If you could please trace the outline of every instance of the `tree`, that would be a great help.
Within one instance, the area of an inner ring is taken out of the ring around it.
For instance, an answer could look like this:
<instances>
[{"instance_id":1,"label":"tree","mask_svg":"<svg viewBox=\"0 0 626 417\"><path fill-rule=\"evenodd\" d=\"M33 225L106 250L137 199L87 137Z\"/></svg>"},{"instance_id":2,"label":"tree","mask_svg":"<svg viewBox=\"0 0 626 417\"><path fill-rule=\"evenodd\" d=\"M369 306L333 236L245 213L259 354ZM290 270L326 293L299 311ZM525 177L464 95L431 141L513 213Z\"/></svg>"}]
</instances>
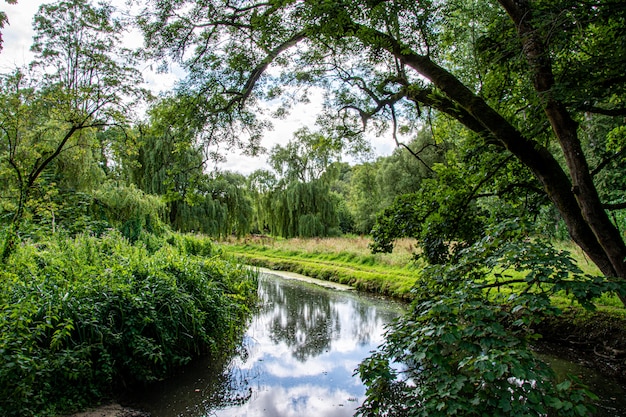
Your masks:
<instances>
[{"instance_id":1,"label":"tree","mask_svg":"<svg viewBox=\"0 0 626 417\"><path fill-rule=\"evenodd\" d=\"M356 165L352 176L349 197L349 203L354 214L356 222L356 230L361 233L370 234L375 224L377 216L392 205L395 199L402 195L416 193L421 189L423 180L433 177L435 173L433 167L435 163L443 161L445 153L452 146L444 142L438 143L434 141L427 129L420 129L415 138L406 144L398 142L398 146L389 157L380 157L373 163L367 163ZM409 228L405 228L401 234L395 236L392 240L402 237L418 237L408 235ZM391 250L394 242L390 242L385 250Z\"/></svg>"},{"instance_id":2,"label":"tree","mask_svg":"<svg viewBox=\"0 0 626 417\"><path fill-rule=\"evenodd\" d=\"M599 0L582 4L569 0L537 2L504 0L494 3L466 2L451 0L443 2L367 2L357 1L329 2L247 2L235 4L217 1L197 3L162 1L151 17L148 10L142 21L151 46L158 45L161 51L182 58L192 47L196 47L186 64L198 86L222 99L215 110L229 111L275 92L270 66L284 69L280 83L326 83L334 92L329 102L335 106L338 126L350 131L359 131L362 121L389 121L394 132L398 127L409 128L420 120L427 108L452 118L505 155L510 154L530 170L560 214L573 240L579 245L607 277L626 278L626 244L603 206L579 133L587 118L601 114L616 121L626 113L622 100L626 82L620 71L626 59L626 46L614 40L624 38L626 7L619 2Z\"/></svg>"},{"instance_id":3,"label":"tree","mask_svg":"<svg viewBox=\"0 0 626 417\"><path fill-rule=\"evenodd\" d=\"M473 140L457 141L456 145L447 144L447 151L431 168L430 175L419 182L416 191L406 194L400 193L395 195L395 200L378 215L372 233L374 241L372 248L374 252L391 252L396 238L416 238L421 251L417 256L425 259L430 263L441 263L454 261L457 253L483 236L489 226L513 218L528 220L539 224L534 234L539 235L540 226L543 232L549 227L547 220L537 221L544 207L549 203L538 182L515 158L479 141ZM449 130L449 126L445 126L448 137L459 137L463 132Z\"/></svg>"},{"instance_id":4,"label":"tree","mask_svg":"<svg viewBox=\"0 0 626 417\"><path fill-rule=\"evenodd\" d=\"M252 210L244 177L231 173L207 172L212 155L205 147L206 143L201 139L202 133L198 131L196 115L189 103L193 99L183 93L178 93L162 97L147 111L150 117L148 122L137 127L137 153L129 153L128 148L120 149L123 163L131 181L146 193L162 196L167 204L166 216L170 225L177 230L188 232L193 231L219 237L234 233L238 236L250 232Z\"/></svg>"},{"instance_id":5,"label":"tree","mask_svg":"<svg viewBox=\"0 0 626 417\"><path fill-rule=\"evenodd\" d=\"M603 278L588 277L578 273L565 255L528 241L525 229L500 239L492 229L460 251L454 262L432 267L416 285L418 297L409 316L388 335L381 360L368 361L360 372L369 388L363 415L517 415L587 415L587 409L579 403L585 395L571 385L550 383L552 377L528 350L528 325L554 310L547 292L568 288L586 307L600 293L615 290L626 304L626 244L607 212L622 202L623 192L605 206L596 180L612 167L603 159L593 167L583 133L601 117L610 119L611 159L622 152L626 51L626 5L615 0L500 0L489 2L458 0L393 1L343 0L243 2L159 0L157 10L147 10L142 20L149 45L184 62L198 91L212 98L204 108L228 118L248 116L241 109L296 86L320 85L327 87L325 127L348 142L358 138L369 128L391 131L391 135L418 129L432 116L449 118L465 128L457 140L478 154L484 178L475 185L493 184L504 165L523 167L520 179L529 171L565 222L569 235L601 270ZM467 200L484 189L475 187L446 195L460 202L449 207L478 208ZM485 291L509 285L510 298L487 299ZM450 162L437 173L464 183ZM397 381L398 370L388 364L395 359L401 363L408 379ZM445 224L445 216L459 217L457 210L443 211L437 224ZM499 157L492 167L484 155ZM528 381L537 378L537 391ZM511 272L522 275L523 279L511 278ZM495 282L489 282L488 273L495 274Z\"/></svg>"},{"instance_id":6,"label":"tree","mask_svg":"<svg viewBox=\"0 0 626 417\"><path fill-rule=\"evenodd\" d=\"M247 185L253 204L253 231L261 233L265 233L270 231L268 222L272 212L271 202L268 201L270 192L277 187L278 181L275 174L269 170L259 169L251 173L247 178Z\"/></svg>"},{"instance_id":7,"label":"tree","mask_svg":"<svg viewBox=\"0 0 626 417\"><path fill-rule=\"evenodd\" d=\"M32 71L40 71L29 75L21 69L5 77L2 84L3 106L1 125L3 149L2 162L9 172L16 195L12 219L2 256L5 260L16 241L27 204L40 177L70 148L84 146L97 131L113 124L124 124L131 113L129 100L138 98L139 74L130 64L122 60L120 44L123 32L121 22L113 18L112 6L93 7L86 2L71 0L41 6L34 23L36 35L32 49L36 54L36 60L31 64Z\"/></svg>"},{"instance_id":8,"label":"tree","mask_svg":"<svg viewBox=\"0 0 626 417\"><path fill-rule=\"evenodd\" d=\"M320 237L339 234L338 204L330 190L329 184L322 180L315 180L307 183L293 181L276 188L262 197L263 210L267 216L263 223L267 225L272 234L286 238L299 237Z\"/></svg>"},{"instance_id":9,"label":"tree","mask_svg":"<svg viewBox=\"0 0 626 417\"><path fill-rule=\"evenodd\" d=\"M316 237L339 233L337 228L339 224L338 209L338 198L331 191L330 185L340 172L340 166L336 163L340 156L341 144L318 132L312 132L305 128L295 131L293 139L284 146L278 145L271 149L268 161L275 172L257 171L250 177L249 184L255 196L257 217L257 227L260 231L267 228L273 234L285 237Z\"/></svg>"},{"instance_id":10,"label":"tree","mask_svg":"<svg viewBox=\"0 0 626 417\"><path fill-rule=\"evenodd\" d=\"M305 183L319 179L327 170L332 162L340 158L341 147L341 143L333 143L331 139L318 132L311 132L306 128L302 128L295 132L292 139L284 147L279 144L275 145L270 152L268 161L277 174L286 182L297 181Z\"/></svg>"},{"instance_id":11,"label":"tree","mask_svg":"<svg viewBox=\"0 0 626 417\"><path fill-rule=\"evenodd\" d=\"M4 28L5 24L9 24L9 19L4 11L0 11L0 29ZM0 31L0 51L2 50L3 46L3 41L2 34ZM11 4L17 4L17 0L5 0L6 3Z\"/></svg>"},{"instance_id":12,"label":"tree","mask_svg":"<svg viewBox=\"0 0 626 417\"><path fill-rule=\"evenodd\" d=\"M379 189L376 182L377 165L375 163L368 162L355 166L353 170L353 174L350 181L349 204L355 220L355 228L358 233L365 234L369 234L374 226L376 218L376 214L381 210L380 202L381 198Z\"/></svg>"}]
</instances>

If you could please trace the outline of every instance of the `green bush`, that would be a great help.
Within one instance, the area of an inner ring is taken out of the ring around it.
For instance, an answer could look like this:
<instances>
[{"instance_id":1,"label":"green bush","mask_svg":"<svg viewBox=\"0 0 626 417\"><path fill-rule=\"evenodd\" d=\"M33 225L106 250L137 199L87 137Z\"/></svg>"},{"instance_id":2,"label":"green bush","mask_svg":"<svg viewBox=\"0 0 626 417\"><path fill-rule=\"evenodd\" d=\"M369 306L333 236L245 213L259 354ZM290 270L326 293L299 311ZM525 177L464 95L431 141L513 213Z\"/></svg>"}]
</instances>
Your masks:
<instances>
[{"instance_id":1,"label":"green bush","mask_svg":"<svg viewBox=\"0 0 626 417\"><path fill-rule=\"evenodd\" d=\"M531 351L531 344L538 336L531 329L543 320L562 313L553 303L552 295L564 292L571 294L573 300L588 309L593 309L594 302L604 294L616 292L626 293L626 285L583 274L567 252L555 250L549 243L527 239L515 220L497 227L470 247L462 250L454 263L426 267L414 288L415 297L411 310L390 328L384 346L360 365L359 372L367 388L367 398L358 413L363 416L418 416L422 417L453 416L588 416L593 411L588 402L596 397L573 379L557 382L554 372Z\"/></svg>"},{"instance_id":2,"label":"green bush","mask_svg":"<svg viewBox=\"0 0 626 417\"><path fill-rule=\"evenodd\" d=\"M54 240L19 247L0 273L0 416L47 415L82 407L109 397L115 392L113 388L163 379L175 369L197 355L227 351L239 340L256 290L256 277L254 273L215 257L198 256L209 253L210 243L178 236L168 242L162 239L160 248L149 251L141 241L131 244L116 231L100 237L80 236L71 240ZM154 239L148 243L154 249Z\"/></svg>"}]
</instances>

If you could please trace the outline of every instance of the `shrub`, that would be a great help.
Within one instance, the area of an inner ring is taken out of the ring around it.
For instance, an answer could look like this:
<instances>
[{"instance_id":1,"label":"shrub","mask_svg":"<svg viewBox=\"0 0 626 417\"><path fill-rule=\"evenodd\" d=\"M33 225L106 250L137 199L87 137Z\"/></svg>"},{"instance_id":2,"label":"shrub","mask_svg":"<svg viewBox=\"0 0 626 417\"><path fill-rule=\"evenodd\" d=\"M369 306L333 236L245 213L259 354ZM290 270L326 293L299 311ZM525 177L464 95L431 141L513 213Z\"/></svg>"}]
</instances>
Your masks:
<instances>
[{"instance_id":1,"label":"shrub","mask_svg":"<svg viewBox=\"0 0 626 417\"><path fill-rule=\"evenodd\" d=\"M186 238L174 238L174 245L161 241L161 247L152 253L142 242L131 244L113 230L100 238L80 236L72 240L52 240L33 245L24 245L11 257L0 275L0 416L45 415L82 407L111 396L115 388L166 378L175 369L197 355L227 351L237 342L243 330L256 287L256 274L216 257L200 256L189 252L207 253L210 243L201 244L199 236L193 239L195 250L188 250Z\"/></svg>"},{"instance_id":2,"label":"shrub","mask_svg":"<svg viewBox=\"0 0 626 417\"><path fill-rule=\"evenodd\" d=\"M596 397L573 379L558 383L552 370L532 353L530 345L537 336L531 329L544 318L560 314L560 310L552 304L551 295L568 291L575 301L587 308L593 308L593 301L605 293L626 291L625 285L582 274L567 253L557 251L549 244L524 238L516 222L503 224L472 246L461 251L455 263L426 267L414 288L415 298L410 312L398 320L389 331L383 347L360 365L359 372L367 387L367 398L359 412L361 416L421 416L426 417L449 416L588 416L592 410L587 401Z\"/></svg>"}]
</instances>

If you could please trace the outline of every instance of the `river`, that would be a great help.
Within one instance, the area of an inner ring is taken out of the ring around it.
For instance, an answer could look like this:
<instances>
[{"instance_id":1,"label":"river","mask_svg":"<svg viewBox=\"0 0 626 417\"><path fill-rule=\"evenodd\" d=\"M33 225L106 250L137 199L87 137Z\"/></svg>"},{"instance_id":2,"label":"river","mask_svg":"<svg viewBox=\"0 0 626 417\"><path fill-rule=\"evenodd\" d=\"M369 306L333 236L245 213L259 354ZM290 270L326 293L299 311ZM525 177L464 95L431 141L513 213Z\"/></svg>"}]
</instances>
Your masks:
<instances>
[{"instance_id":1,"label":"river","mask_svg":"<svg viewBox=\"0 0 626 417\"><path fill-rule=\"evenodd\" d=\"M344 286L311 280L293 279L295 274L279 273L283 276L265 272L260 276L259 287L260 308L253 317L236 356L218 362L209 358L196 362L181 374L153 387L138 400L138 405L156 417L297 417L351 417L364 399L365 388L354 372L359 363L382 343L385 327L403 311L404 305L391 300L357 293ZM626 417L626 391L612 382L606 381L613 388L604 400L597 416ZM598 377L589 369L583 370L553 357L546 357L562 370L571 365L577 375L584 374L596 382Z\"/></svg>"},{"instance_id":2,"label":"river","mask_svg":"<svg viewBox=\"0 0 626 417\"><path fill-rule=\"evenodd\" d=\"M323 287L314 283L263 273L259 281L260 310L254 316L238 353L228 364L217 363L209 359L195 364L181 375L154 388L141 402L141 407L152 413L153 417L258 416L287 417L323 416L334 417L351 416L364 399L365 389L354 370L363 359L382 342L385 326L401 313L403 305L394 301L355 293L344 286ZM283 274L290 277L294 274Z\"/></svg>"}]
</instances>

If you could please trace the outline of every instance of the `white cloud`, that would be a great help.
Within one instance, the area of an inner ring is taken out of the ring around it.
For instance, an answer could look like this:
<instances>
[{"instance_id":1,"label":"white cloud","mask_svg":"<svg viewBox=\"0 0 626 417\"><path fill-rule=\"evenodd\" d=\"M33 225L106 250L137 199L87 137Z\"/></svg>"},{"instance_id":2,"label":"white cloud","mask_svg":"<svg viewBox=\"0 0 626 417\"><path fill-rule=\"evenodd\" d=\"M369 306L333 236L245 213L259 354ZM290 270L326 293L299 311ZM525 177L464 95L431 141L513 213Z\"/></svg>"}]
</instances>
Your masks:
<instances>
[{"instance_id":1,"label":"white cloud","mask_svg":"<svg viewBox=\"0 0 626 417\"><path fill-rule=\"evenodd\" d=\"M2 34L4 42L2 51L0 53L0 72L7 72L30 63L35 56L29 51L33 40L34 32L32 28L32 20L40 4L51 2L49 1L31 1L21 0L16 4L12 4L2 3L3 9L6 12L9 22L2 30Z\"/></svg>"}]
</instances>

